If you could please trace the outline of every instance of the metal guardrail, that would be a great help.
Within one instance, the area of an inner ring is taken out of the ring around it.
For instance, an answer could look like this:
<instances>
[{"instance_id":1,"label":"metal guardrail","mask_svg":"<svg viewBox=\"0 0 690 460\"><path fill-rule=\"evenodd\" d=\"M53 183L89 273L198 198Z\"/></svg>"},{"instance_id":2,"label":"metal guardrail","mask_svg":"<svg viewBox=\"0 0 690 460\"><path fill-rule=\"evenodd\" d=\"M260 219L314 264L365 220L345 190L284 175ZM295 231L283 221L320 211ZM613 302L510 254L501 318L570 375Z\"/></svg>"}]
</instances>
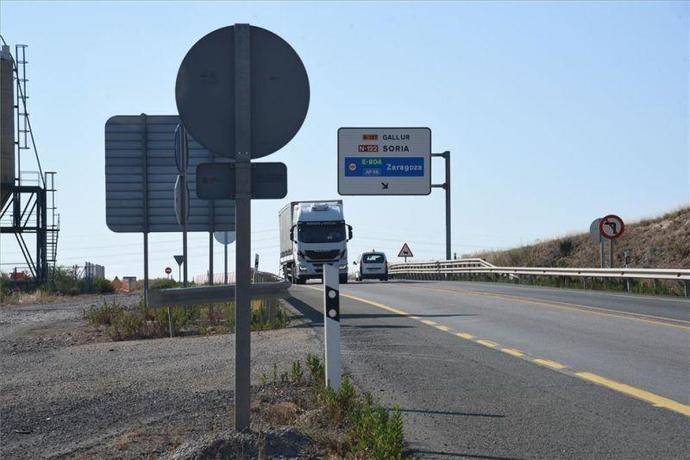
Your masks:
<instances>
[{"instance_id":1,"label":"metal guardrail","mask_svg":"<svg viewBox=\"0 0 690 460\"><path fill-rule=\"evenodd\" d=\"M180 306L187 306L199 304L221 303L235 300L235 284L184 288L174 288L154 290L150 290L148 303L150 307ZM250 294L252 298L276 298L288 296L287 289L291 286L290 282L272 273L256 272L256 280L265 280L250 285Z\"/></svg>"},{"instance_id":2,"label":"metal guardrail","mask_svg":"<svg viewBox=\"0 0 690 460\"><path fill-rule=\"evenodd\" d=\"M461 274L499 274L515 276L521 275L546 276L584 277L617 278L623 279L630 278L690 281L690 269L660 269L638 268L574 268L540 267L500 267L494 266L483 260L474 258L431 262L390 264L389 269L389 275L408 275L421 277L436 275Z\"/></svg>"}]
</instances>

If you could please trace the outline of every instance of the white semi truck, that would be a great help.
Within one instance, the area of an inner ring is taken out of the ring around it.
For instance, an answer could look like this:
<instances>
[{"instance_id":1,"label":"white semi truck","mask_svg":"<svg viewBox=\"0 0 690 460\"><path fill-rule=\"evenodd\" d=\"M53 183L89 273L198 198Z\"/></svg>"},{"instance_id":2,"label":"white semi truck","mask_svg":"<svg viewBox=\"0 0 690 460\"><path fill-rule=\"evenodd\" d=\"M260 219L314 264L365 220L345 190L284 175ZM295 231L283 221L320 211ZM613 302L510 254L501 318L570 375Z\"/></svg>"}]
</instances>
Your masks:
<instances>
[{"instance_id":1,"label":"white semi truck","mask_svg":"<svg viewBox=\"0 0 690 460\"><path fill-rule=\"evenodd\" d=\"M286 205L279 214L280 248L280 270L284 277L295 284L303 284L309 279L322 279L324 263L338 264L341 283L346 283L348 273L347 250L347 243L352 237L352 227L345 223L342 200L330 201L308 201L292 202Z\"/></svg>"}]
</instances>

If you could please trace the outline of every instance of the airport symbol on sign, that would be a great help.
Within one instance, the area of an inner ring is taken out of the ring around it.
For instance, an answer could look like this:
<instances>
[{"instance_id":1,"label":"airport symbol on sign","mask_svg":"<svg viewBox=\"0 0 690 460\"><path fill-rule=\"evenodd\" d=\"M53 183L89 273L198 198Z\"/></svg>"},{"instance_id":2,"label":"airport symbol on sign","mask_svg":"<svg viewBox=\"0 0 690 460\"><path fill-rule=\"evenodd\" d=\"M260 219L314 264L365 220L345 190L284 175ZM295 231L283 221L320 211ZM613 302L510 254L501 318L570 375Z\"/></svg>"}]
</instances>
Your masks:
<instances>
[{"instance_id":1,"label":"airport symbol on sign","mask_svg":"<svg viewBox=\"0 0 690 460\"><path fill-rule=\"evenodd\" d=\"M601 236L610 240L618 238L624 233L625 226L623 220L619 216L611 214L606 216L602 218L599 224L600 232Z\"/></svg>"},{"instance_id":2,"label":"airport symbol on sign","mask_svg":"<svg viewBox=\"0 0 690 460\"><path fill-rule=\"evenodd\" d=\"M407 243L404 243L398 254L398 257L401 257L405 258L409 257L413 257L413 254Z\"/></svg>"},{"instance_id":3,"label":"airport symbol on sign","mask_svg":"<svg viewBox=\"0 0 690 460\"><path fill-rule=\"evenodd\" d=\"M428 195L431 191L431 132L429 128L339 128L338 133L338 191L340 195Z\"/></svg>"}]
</instances>

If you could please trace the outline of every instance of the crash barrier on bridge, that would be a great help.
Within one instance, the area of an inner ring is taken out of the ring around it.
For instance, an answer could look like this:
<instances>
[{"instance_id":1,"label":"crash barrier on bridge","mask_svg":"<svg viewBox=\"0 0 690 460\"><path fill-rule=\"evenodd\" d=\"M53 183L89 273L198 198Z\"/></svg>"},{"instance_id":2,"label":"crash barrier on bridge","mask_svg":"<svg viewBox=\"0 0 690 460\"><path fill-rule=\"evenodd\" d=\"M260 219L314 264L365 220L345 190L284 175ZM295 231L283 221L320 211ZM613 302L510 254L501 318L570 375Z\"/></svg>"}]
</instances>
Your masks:
<instances>
[{"instance_id":1,"label":"crash barrier on bridge","mask_svg":"<svg viewBox=\"0 0 690 460\"><path fill-rule=\"evenodd\" d=\"M577 268L543 267L498 267L478 258L469 258L456 260L390 264L388 275L399 278L428 279L446 279L447 275L460 274L496 274L510 276L530 275L536 276L619 278L619 279L634 278L642 279L690 281L690 269L661 269L639 268Z\"/></svg>"},{"instance_id":2,"label":"crash barrier on bridge","mask_svg":"<svg viewBox=\"0 0 690 460\"><path fill-rule=\"evenodd\" d=\"M153 307L178 306L189 306L198 304L217 303L235 301L235 288L234 284L183 288L176 288L153 290L149 291L149 306ZM256 271L255 276L255 282L250 285L250 294L252 298L274 298L288 296L287 289L291 286L290 282L275 274Z\"/></svg>"}]
</instances>

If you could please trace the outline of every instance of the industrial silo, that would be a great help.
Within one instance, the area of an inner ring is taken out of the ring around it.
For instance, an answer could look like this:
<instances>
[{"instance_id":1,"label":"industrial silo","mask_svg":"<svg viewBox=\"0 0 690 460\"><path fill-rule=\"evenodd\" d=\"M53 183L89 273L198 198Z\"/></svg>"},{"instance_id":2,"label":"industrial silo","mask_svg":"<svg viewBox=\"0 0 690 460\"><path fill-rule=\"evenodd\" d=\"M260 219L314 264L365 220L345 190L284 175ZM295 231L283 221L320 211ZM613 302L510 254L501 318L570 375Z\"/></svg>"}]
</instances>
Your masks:
<instances>
[{"instance_id":1,"label":"industrial silo","mask_svg":"<svg viewBox=\"0 0 690 460\"><path fill-rule=\"evenodd\" d=\"M0 190L0 208L4 205L10 195L8 187L14 185L15 177L14 136L14 92L13 69L13 59L8 45L3 45L0 51Z\"/></svg>"}]
</instances>

